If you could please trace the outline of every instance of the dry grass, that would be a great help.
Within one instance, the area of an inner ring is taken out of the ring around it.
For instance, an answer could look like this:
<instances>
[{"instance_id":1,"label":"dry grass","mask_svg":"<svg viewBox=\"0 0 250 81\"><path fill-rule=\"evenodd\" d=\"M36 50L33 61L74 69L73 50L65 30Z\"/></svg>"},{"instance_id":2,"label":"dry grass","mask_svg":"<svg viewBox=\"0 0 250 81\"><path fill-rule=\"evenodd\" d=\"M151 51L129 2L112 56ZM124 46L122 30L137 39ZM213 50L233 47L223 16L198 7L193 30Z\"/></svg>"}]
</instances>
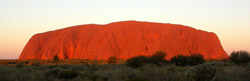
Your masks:
<instances>
[{"instance_id":1,"label":"dry grass","mask_svg":"<svg viewBox=\"0 0 250 81\"><path fill-rule=\"evenodd\" d=\"M45 64L45 65L36 66L30 65L18 66L20 67L14 66L0 66L0 81L128 81L132 80L153 81L189 81L190 77L188 77L188 72L197 66L189 66L181 67L171 64L166 64L162 66L159 66L150 64L146 64L145 66L138 68L134 68L126 66L123 64L97 64L99 65L93 64L61 64L57 66L53 65L49 65ZM216 68L221 70L220 74L216 74L212 80L209 81L250 81L250 64L241 66L226 62L214 61L216 62L208 62L204 64L211 64ZM72 61L76 61L74 60L70 60L70 62Z\"/></svg>"}]
</instances>

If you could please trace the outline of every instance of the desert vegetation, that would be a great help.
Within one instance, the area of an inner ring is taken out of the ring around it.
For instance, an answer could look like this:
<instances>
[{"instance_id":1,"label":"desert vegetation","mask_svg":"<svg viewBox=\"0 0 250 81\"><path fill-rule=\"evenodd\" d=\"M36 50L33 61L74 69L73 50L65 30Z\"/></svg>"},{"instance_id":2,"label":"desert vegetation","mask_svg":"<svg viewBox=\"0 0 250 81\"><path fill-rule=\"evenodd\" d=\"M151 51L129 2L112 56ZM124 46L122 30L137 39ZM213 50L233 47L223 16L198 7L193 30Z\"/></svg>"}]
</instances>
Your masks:
<instances>
[{"instance_id":1,"label":"desert vegetation","mask_svg":"<svg viewBox=\"0 0 250 81\"><path fill-rule=\"evenodd\" d=\"M54 56L53 59L54 63L55 61L56 67L59 60L59 57L58 56Z\"/></svg>"},{"instance_id":2,"label":"desert vegetation","mask_svg":"<svg viewBox=\"0 0 250 81\"><path fill-rule=\"evenodd\" d=\"M249 52L245 51L239 51L235 52L235 51L231 53L230 60L236 64L240 64L238 65L242 64L246 64L250 62L250 56Z\"/></svg>"},{"instance_id":3,"label":"desert vegetation","mask_svg":"<svg viewBox=\"0 0 250 81\"><path fill-rule=\"evenodd\" d=\"M187 66L188 65L192 66L204 63L205 61L204 57L200 54L192 54L189 56L180 55L174 56L174 57L170 59L170 62L178 66Z\"/></svg>"},{"instance_id":4,"label":"desert vegetation","mask_svg":"<svg viewBox=\"0 0 250 81\"><path fill-rule=\"evenodd\" d=\"M76 60L58 60L56 65L54 60L48 61L39 60L19 61L10 61L9 60L10 64L4 62L6 61L1 61L0 72L0 81L250 81L250 72L249 53L245 51L241 51L233 52L228 60L215 60L205 61L201 54L193 54L189 56L185 56L179 55L174 57L169 60L164 59L167 54L161 51L157 51L151 56L139 56L129 59L125 61L118 59L114 56L109 58L109 60L105 61ZM93 63L97 61L99 63Z\"/></svg>"},{"instance_id":5,"label":"desert vegetation","mask_svg":"<svg viewBox=\"0 0 250 81\"><path fill-rule=\"evenodd\" d=\"M110 58L109 56L108 63L109 64L116 64L117 62L117 57L115 56L111 56Z\"/></svg>"}]
</instances>

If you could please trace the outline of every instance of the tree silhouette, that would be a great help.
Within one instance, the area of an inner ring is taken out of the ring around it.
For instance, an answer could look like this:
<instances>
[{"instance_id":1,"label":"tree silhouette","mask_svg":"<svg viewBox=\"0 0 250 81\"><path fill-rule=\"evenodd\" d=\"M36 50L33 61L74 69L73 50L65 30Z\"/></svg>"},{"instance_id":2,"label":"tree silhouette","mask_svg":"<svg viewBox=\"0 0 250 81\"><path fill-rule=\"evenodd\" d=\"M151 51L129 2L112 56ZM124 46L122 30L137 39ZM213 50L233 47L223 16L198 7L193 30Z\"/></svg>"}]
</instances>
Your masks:
<instances>
[{"instance_id":1,"label":"tree silhouette","mask_svg":"<svg viewBox=\"0 0 250 81\"><path fill-rule=\"evenodd\" d=\"M230 56L230 60L236 64L240 64L238 65L243 64L248 64L246 63L250 62L250 56L249 52L245 51L239 51L235 52L236 51L232 52Z\"/></svg>"},{"instance_id":2,"label":"tree silhouette","mask_svg":"<svg viewBox=\"0 0 250 81\"><path fill-rule=\"evenodd\" d=\"M149 58L149 62L153 64L155 64L159 66L161 66L165 61L164 57L165 58L166 57L166 53L162 51L156 51L155 54L154 54L150 57Z\"/></svg>"},{"instance_id":3,"label":"tree silhouette","mask_svg":"<svg viewBox=\"0 0 250 81\"><path fill-rule=\"evenodd\" d=\"M131 58L126 61L125 64L126 65L131 67L138 68L143 66L148 63L148 57L144 56L137 56L132 58Z\"/></svg>"},{"instance_id":4,"label":"tree silhouette","mask_svg":"<svg viewBox=\"0 0 250 81\"><path fill-rule=\"evenodd\" d=\"M109 56L108 63L111 64L116 64L117 62L117 57L115 56L111 56L110 58Z\"/></svg>"},{"instance_id":5,"label":"tree silhouette","mask_svg":"<svg viewBox=\"0 0 250 81\"><path fill-rule=\"evenodd\" d=\"M203 55L195 53L196 54L191 54L190 56L180 55L182 54L172 57L170 60L170 62L176 64L178 66L185 66L189 65L193 66L198 65L204 63L205 63L205 59L204 59Z\"/></svg>"},{"instance_id":6,"label":"tree silhouette","mask_svg":"<svg viewBox=\"0 0 250 81\"><path fill-rule=\"evenodd\" d=\"M53 60L56 64L56 67L59 60L59 58L56 54L53 58Z\"/></svg>"}]
</instances>

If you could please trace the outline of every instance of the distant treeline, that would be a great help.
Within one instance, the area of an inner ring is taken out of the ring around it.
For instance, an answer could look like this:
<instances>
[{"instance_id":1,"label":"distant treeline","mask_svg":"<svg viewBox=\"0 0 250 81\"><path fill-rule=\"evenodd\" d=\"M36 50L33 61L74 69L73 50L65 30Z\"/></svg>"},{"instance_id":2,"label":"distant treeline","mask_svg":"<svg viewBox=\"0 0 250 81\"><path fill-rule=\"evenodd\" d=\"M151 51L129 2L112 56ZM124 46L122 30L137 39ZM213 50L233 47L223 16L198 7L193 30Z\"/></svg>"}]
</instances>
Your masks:
<instances>
[{"instance_id":1,"label":"distant treeline","mask_svg":"<svg viewBox=\"0 0 250 81\"><path fill-rule=\"evenodd\" d=\"M160 66L166 64L170 64L168 63L174 64L178 66L183 66L190 65L192 66L200 64L205 63L205 61L228 61L232 62L236 64L248 64L246 63L250 62L250 56L249 52L245 51L235 51L230 54L229 58L218 60L215 59L205 60L202 54L190 54L189 56L181 55L180 54L175 56L168 60L164 59L167 55L164 51L156 51L153 55L149 57L145 56L137 56L126 60L122 59L118 59L116 56L112 56L107 60L95 60L77 59L67 59L61 60L57 57L59 56L54 56L53 60L37 60L39 59L33 60L0 60L0 65L14 65L18 64L29 65L53 65L57 64L61 65L66 64L125 64L134 67L141 66L148 63L153 64Z\"/></svg>"},{"instance_id":2,"label":"distant treeline","mask_svg":"<svg viewBox=\"0 0 250 81\"><path fill-rule=\"evenodd\" d=\"M38 64L38 63L42 65L54 65L55 63L53 60L0 60L0 65L15 65L19 63L21 63L25 65L29 65ZM108 64L108 60L92 60L76 59L67 59L63 60L60 60L56 63L60 64ZM121 59L117 59L117 63L120 64L125 63L125 60Z\"/></svg>"}]
</instances>

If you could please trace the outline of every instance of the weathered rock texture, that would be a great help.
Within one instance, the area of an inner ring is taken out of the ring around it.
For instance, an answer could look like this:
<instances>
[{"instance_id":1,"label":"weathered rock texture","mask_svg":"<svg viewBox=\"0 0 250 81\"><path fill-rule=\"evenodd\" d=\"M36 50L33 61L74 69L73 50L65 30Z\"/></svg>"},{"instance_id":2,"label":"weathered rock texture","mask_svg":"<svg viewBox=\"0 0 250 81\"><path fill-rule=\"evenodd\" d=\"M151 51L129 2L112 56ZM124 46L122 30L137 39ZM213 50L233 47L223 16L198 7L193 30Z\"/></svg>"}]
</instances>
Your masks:
<instances>
[{"instance_id":1,"label":"weathered rock texture","mask_svg":"<svg viewBox=\"0 0 250 81\"><path fill-rule=\"evenodd\" d=\"M189 55L195 53L199 53L204 55L205 59L219 59L228 58L228 56L222 47L217 35L211 32L208 32L181 25L145 22L131 21L124 21L122 22L118 22L112 23L105 25L98 25L94 24L82 25L51 31L34 35L29 41L23 50L19 58L20 60L25 59L52 59L56 54L61 59L95 59L99 60L103 59L105 60L112 56L116 56L121 59L127 59L136 56L140 55L151 56L155 51L164 50L167 54L166 60L178 54Z\"/></svg>"}]
</instances>

